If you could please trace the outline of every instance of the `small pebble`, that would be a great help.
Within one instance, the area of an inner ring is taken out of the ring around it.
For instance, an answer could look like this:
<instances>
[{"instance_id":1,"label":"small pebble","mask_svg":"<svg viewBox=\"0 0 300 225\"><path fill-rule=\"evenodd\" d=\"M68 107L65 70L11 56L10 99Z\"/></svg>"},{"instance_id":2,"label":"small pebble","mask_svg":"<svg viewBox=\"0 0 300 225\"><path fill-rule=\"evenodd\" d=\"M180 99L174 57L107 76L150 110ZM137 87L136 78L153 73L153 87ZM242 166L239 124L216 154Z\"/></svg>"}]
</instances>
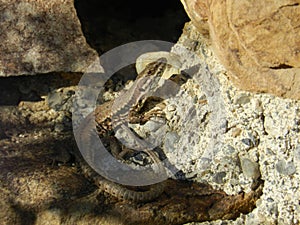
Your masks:
<instances>
[{"instance_id":1,"label":"small pebble","mask_svg":"<svg viewBox=\"0 0 300 225\"><path fill-rule=\"evenodd\" d=\"M234 139L235 138L241 134L242 130L243 129L237 128L233 128L231 132L231 135Z\"/></svg>"},{"instance_id":2,"label":"small pebble","mask_svg":"<svg viewBox=\"0 0 300 225\"><path fill-rule=\"evenodd\" d=\"M253 143L252 143L251 139L247 138L244 138L240 141L243 141L241 142L250 147L253 147Z\"/></svg>"},{"instance_id":3,"label":"small pebble","mask_svg":"<svg viewBox=\"0 0 300 225\"><path fill-rule=\"evenodd\" d=\"M234 104L239 105L241 105L246 104L250 102L250 100L249 96L246 96L248 95L241 93L243 94L241 94L235 98L234 103Z\"/></svg>"},{"instance_id":4,"label":"small pebble","mask_svg":"<svg viewBox=\"0 0 300 225\"><path fill-rule=\"evenodd\" d=\"M165 145L166 146L164 146L166 150L170 152L174 151L175 147L175 144L178 142L179 138L178 134L174 132L168 132L165 137L165 142L164 140Z\"/></svg>"},{"instance_id":5,"label":"small pebble","mask_svg":"<svg viewBox=\"0 0 300 225\"><path fill-rule=\"evenodd\" d=\"M223 182L223 180L226 175L226 173L224 172L219 172L215 174L213 178L213 181L217 183L218 184L222 184Z\"/></svg>"},{"instance_id":6,"label":"small pebble","mask_svg":"<svg viewBox=\"0 0 300 225\"><path fill-rule=\"evenodd\" d=\"M295 149L294 154L294 161L299 162L300 162L300 144L298 144Z\"/></svg>"},{"instance_id":7,"label":"small pebble","mask_svg":"<svg viewBox=\"0 0 300 225\"><path fill-rule=\"evenodd\" d=\"M254 179L255 180L259 178L260 176L259 166L257 162L253 162L253 161L247 158L242 158L241 161L241 165L243 173L245 176L245 177Z\"/></svg>"},{"instance_id":8,"label":"small pebble","mask_svg":"<svg viewBox=\"0 0 300 225\"><path fill-rule=\"evenodd\" d=\"M224 149L224 153L228 154L226 155L231 155L236 152L236 150L233 146L229 145L226 145Z\"/></svg>"},{"instance_id":9,"label":"small pebble","mask_svg":"<svg viewBox=\"0 0 300 225\"><path fill-rule=\"evenodd\" d=\"M172 104L173 105L167 105L167 111L172 112L176 110L176 106Z\"/></svg>"},{"instance_id":10,"label":"small pebble","mask_svg":"<svg viewBox=\"0 0 300 225\"><path fill-rule=\"evenodd\" d=\"M295 173L296 172L296 168L293 162L288 162L287 164L287 162L283 160L279 160L276 164L275 167L278 173L285 175L291 175Z\"/></svg>"},{"instance_id":11,"label":"small pebble","mask_svg":"<svg viewBox=\"0 0 300 225\"><path fill-rule=\"evenodd\" d=\"M164 123L160 121L155 121L152 120L148 121L144 126L146 127L144 128L150 131L150 132L154 132L156 131L164 125Z\"/></svg>"}]
</instances>

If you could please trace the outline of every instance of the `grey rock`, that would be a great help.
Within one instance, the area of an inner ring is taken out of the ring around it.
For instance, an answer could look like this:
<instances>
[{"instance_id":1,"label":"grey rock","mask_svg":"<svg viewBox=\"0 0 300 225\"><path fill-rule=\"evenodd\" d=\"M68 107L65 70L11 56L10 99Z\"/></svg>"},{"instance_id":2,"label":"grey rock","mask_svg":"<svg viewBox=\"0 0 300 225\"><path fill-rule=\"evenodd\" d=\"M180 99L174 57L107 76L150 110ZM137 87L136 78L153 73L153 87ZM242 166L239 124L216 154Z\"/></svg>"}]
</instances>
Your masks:
<instances>
[{"instance_id":1,"label":"grey rock","mask_svg":"<svg viewBox=\"0 0 300 225\"><path fill-rule=\"evenodd\" d=\"M243 138L241 141L250 148L258 146L259 142L259 138L257 134L256 133L252 134L253 133L248 133L248 138Z\"/></svg>"},{"instance_id":2,"label":"grey rock","mask_svg":"<svg viewBox=\"0 0 300 225\"><path fill-rule=\"evenodd\" d=\"M250 97L248 95L244 94L241 94L234 99L234 104L239 105L241 105L246 104L250 102Z\"/></svg>"},{"instance_id":3,"label":"grey rock","mask_svg":"<svg viewBox=\"0 0 300 225\"><path fill-rule=\"evenodd\" d=\"M152 120L148 121L145 125L145 128L149 130L151 132L155 132L162 127L163 123L163 121L153 121Z\"/></svg>"},{"instance_id":4,"label":"grey rock","mask_svg":"<svg viewBox=\"0 0 300 225\"><path fill-rule=\"evenodd\" d=\"M281 173L279 174L287 175L291 175L295 173L296 172L296 168L293 162L287 162L283 160L279 160L276 164L275 169L276 167L277 172Z\"/></svg>"},{"instance_id":5,"label":"grey rock","mask_svg":"<svg viewBox=\"0 0 300 225\"><path fill-rule=\"evenodd\" d=\"M232 146L230 145L226 145L224 149L224 153L228 154L226 155L231 155L235 153L236 153L236 149Z\"/></svg>"},{"instance_id":6,"label":"grey rock","mask_svg":"<svg viewBox=\"0 0 300 225\"><path fill-rule=\"evenodd\" d=\"M250 147L253 147L253 143L252 143L251 139L247 138L243 138L241 141L246 145Z\"/></svg>"},{"instance_id":7,"label":"grey rock","mask_svg":"<svg viewBox=\"0 0 300 225\"><path fill-rule=\"evenodd\" d=\"M253 133L248 133L248 135L253 145L254 147L255 145L255 147L259 145L259 135L255 132Z\"/></svg>"},{"instance_id":8,"label":"grey rock","mask_svg":"<svg viewBox=\"0 0 300 225\"><path fill-rule=\"evenodd\" d=\"M247 158L243 158L239 161L241 161L241 165L243 173L247 178L251 178L255 180L259 178L260 177L260 173L258 163L254 162L251 160Z\"/></svg>"},{"instance_id":9,"label":"grey rock","mask_svg":"<svg viewBox=\"0 0 300 225\"><path fill-rule=\"evenodd\" d=\"M1 15L0 34L1 41L0 50L0 76L25 75L30 75L40 73L45 73L53 71L82 72L96 59L97 53L88 46L81 30L81 26L76 14L76 11L72 0L58 0L48 1L44 0L36 1L17 1L9 0L1 3L0 14Z\"/></svg>"},{"instance_id":10,"label":"grey rock","mask_svg":"<svg viewBox=\"0 0 300 225\"><path fill-rule=\"evenodd\" d=\"M175 143L178 142L179 138L178 134L174 132L168 132L165 137L165 142L164 140L166 150L170 152L172 152L175 148Z\"/></svg>"},{"instance_id":11,"label":"grey rock","mask_svg":"<svg viewBox=\"0 0 300 225\"><path fill-rule=\"evenodd\" d=\"M213 178L213 181L219 184L225 183L224 182L223 178L224 179L226 175L226 172L219 172L215 174Z\"/></svg>"},{"instance_id":12,"label":"grey rock","mask_svg":"<svg viewBox=\"0 0 300 225\"><path fill-rule=\"evenodd\" d=\"M294 161L296 161L300 162L300 144L298 144L295 149L294 154Z\"/></svg>"}]
</instances>

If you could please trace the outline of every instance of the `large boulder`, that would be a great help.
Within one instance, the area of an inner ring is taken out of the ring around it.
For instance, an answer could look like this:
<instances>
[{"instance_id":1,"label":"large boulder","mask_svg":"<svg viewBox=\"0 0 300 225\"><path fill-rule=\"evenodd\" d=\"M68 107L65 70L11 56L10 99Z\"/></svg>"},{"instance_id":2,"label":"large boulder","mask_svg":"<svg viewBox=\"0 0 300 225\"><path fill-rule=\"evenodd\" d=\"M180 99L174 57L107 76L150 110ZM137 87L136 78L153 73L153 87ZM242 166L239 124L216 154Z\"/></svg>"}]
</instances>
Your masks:
<instances>
[{"instance_id":1,"label":"large boulder","mask_svg":"<svg viewBox=\"0 0 300 225\"><path fill-rule=\"evenodd\" d=\"M36 1L36 0L17 1L11 0L2 0L0 4L0 37L1 41L0 48L0 76L9 76L14 75L44 73L55 71L64 71L81 72L97 57L97 53L88 46L81 30L81 26L76 13L73 0L53 0L49 1L43 0Z\"/></svg>"},{"instance_id":2,"label":"large boulder","mask_svg":"<svg viewBox=\"0 0 300 225\"><path fill-rule=\"evenodd\" d=\"M300 0L286 0L278 1L274 0L266 1L251 1L243 0L237 1L229 0L225 1L203 0L181 0L186 10L192 21L202 34L209 36L214 46L215 51L225 67L230 71L229 75L234 84L240 88L245 90L257 92L268 92L279 96L291 98L300 99Z\"/></svg>"}]
</instances>

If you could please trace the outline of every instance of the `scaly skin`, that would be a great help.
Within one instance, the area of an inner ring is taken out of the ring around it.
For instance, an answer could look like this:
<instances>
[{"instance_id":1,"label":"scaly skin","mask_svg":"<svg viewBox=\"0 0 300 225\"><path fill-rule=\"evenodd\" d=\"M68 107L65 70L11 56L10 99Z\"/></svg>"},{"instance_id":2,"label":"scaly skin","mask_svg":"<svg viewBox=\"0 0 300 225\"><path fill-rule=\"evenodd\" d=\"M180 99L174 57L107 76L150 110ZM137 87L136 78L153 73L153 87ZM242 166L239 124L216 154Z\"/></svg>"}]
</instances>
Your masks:
<instances>
[{"instance_id":1,"label":"scaly skin","mask_svg":"<svg viewBox=\"0 0 300 225\"><path fill-rule=\"evenodd\" d=\"M166 60L164 57L155 62L148 64L144 70L138 75L137 80L129 90L123 93L121 93L119 99L104 103L96 108L95 111L87 116L80 125L75 134L80 141L80 143L89 143L91 131L97 127L97 132L100 137L104 137L110 133L113 129L112 124L112 119L114 115L114 125L123 124L124 120L131 117L129 116L136 115L131 113L134 107L142 100L146 98L148 93L158 88L158 81L167 67ZM126 200L136 202L148 202L158 197L164 190L165 186L165 182L162 182L155 184L149 186L148 190L142 191L131 190L125 186L113 182L103 177L94 171L87 163L79 152L75 152L75 156L80 165L83 173L87 178L92 179L95 184L102 190L116 197L121 200ZM143 151L147 153L154 162L158 163L159 167L163 165L153 151L145 149ZM140 119L133 118L134 122ZM113 109L115 105L117 108Z\"/></svg>"}]
</instances>

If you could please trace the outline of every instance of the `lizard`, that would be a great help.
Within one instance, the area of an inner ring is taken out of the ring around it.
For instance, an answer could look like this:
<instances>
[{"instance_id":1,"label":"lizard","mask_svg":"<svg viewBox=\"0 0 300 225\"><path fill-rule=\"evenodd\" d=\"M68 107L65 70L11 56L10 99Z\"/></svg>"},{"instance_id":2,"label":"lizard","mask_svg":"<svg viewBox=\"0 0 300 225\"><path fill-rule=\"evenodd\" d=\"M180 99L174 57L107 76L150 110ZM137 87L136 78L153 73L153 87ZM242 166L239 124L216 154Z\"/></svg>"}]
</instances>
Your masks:
<instances>
[{"instance_id":1,"label":"lizard","mask_svg":"<svg viewBox=\"0 0 300 225\"><path fill-rule=\"evenodd\" d=\"M122 126L125 120L129 120L130 123L132 118L133 123L143 123L148 120L151 115L138 115L137 112L139 107L148 97L149 93L154 92L159 87L158 83L162 75L169 65L168 66L166 58L161 58L153 62L148 64L142 72L138 75L134 84L125 92L121 92L119 99L109 101L97 106L95 110L87 116L79 126L76 132L82 143L88 143L90 130L96 126L99 137L103 137L112 132L113 126ZM151 185L147 191L141 191L133 190L123 185L116 183L105 178L100 175L90 167L79 152L75 151L74 155L79 164L82 171L85 176L93 181L98 187L100 189L121 200L125 200L135 202L147 202L152 200L159 196L164 190L166 185L164 181ZM157 155L152 150L144 149L143 151L149 155L151 159L161 167L162 165ZM112 118L114 119L112 124Z\"/></svg>"}]
</instances>

